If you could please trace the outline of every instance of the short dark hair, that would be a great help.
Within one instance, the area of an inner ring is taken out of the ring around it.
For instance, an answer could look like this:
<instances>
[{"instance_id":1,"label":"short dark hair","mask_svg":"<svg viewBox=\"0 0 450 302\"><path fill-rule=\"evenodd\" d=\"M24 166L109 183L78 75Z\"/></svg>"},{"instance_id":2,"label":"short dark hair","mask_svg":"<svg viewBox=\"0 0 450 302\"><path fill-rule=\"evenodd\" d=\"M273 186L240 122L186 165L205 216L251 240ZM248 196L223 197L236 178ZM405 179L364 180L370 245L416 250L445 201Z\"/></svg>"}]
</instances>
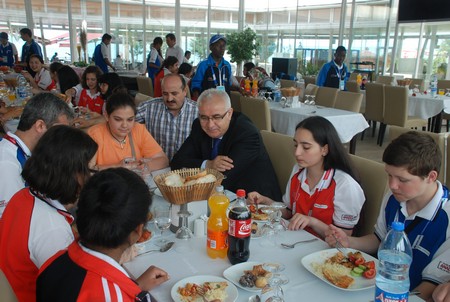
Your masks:
<instances>
[{"instance_id":1,"label":"short dark hair","mask_svg":"<svg viewBox=\"0 0 450 302\"><path fill-rule=\"evenodd\" d=\"M179 74L174 73L170 73L170 74L165 75L163 79L162 80L162 84L164 83L165 79L170 77L174 77L178 78L181 82L181 88L183 91L186 87L186 82L184 78L184 77Z\"/></svg>"},{"instance_id":2,"label":"short dark hair","mask_svg":"<svg viewBox=\"0 0 450 302\"><path fill-rule=\"evenodd\" d=\"M103 73L101 69L97 66L91 65L92 66L88 66L84 71L82 75L81 82L83 88L85 89L89 89L88 85L87 87L86 77L88 73L92 73L96 75L97 81L97 89L99 89L99 84L98 80L101 76Z\"/></svg>"},{"instance_id":3,"label":"short dark hair","mask_svg":"<svg viewBox=\"0 0 450 302\"><path fill-rule=\"evenodd\" d=\"M124 85L122 80L118 74L116 73L106 73L101 75L98 79L99 86L102 82L108 84L108 89L106 93L102 94L103 99L106 100L113 94L118 92L122 92L127 93L127 89Z\"/></svg>"},{"instance_id":4,"label":"short dark hair","mask_svg":"<svg viewBox=\"0 0 450 302\"><path fill-rule=\"evenodd\" d=\"M28 28L22 28L19 32L22 34L28 35L28 36L32 37L33 35L32 36L32 31Z\"/></svg>"},{"instance_id":5,"label":"short dark hair","mask_svg":"<svg viewBox=\"0 0 450 302\"><path fill-rule=\"evenodd\" d=\"M187 63L183 63L179 66L178 73L178 74L182 74L185 75L192 71L193 67L191 64Z\"/></svg>"},{"instance_id":6,"label":"short dark hair","mask_svg":"<svg viewBox=\"0 0 450 302\"><path fill-rule=\"evenodd\" d=\"M91 174L89 167L89 163L92 159L97 151L97 143L87 134L81 130L69 126L57 125L49 129L40 139L33 151L32 155L26 162L22 174L23 178L27 182L31 189L35 190L49 198L57 200L62 204L71 204L76 202L82 186Z\"/></svg>"},{"instance_id":7,"label":"short dark hair","mask_svg":"<svg viewBox=\"0 0 450 302\"><path fill-rule=\"evenodd\" d=\"M64 65L56 72L57 74L60 89L61 93L65 94L65 91L79 84L80 83L80 79L78 75L70 66L66 65Z\"/></svg>"},{"instance_id":8,"label":"short dark hair","mask_svg":"<svg viewBox=\"0 0 450 302\"><path fill-rule=\"evenodd\" d=\"M178 59L174 56L170 56L168 57L164 60L163 64L160 69L161 71L163 68L167 68L174 65L178 62Z\"/></svg>"},{"instance_id":9,"label":"short dark hair","mask_svg":"<svg viewBox=\"0 0 450 302\"><path fill-rule=\"evenodd\" d=\"M131 232L141 224L147 223L147 215L152 199L147 186L143 180L136 173L124 168L105 169L92 176L83 188L80 195L77 212L77 227L80 237L81 242L97 246L109 248L116 248L125 243Z\"/></svg>"},{"instance_id":10,"label":"short dark hair","mask_svg":"<svg viewBox=\"0 0 450 302\"><path fill-rule=\"evenodd\" d=\"M52 62L49 66L49 71L52 73L57 73L58 70L64 66L62 63L58 62Z\"/></svg>"},{"instance_id":11,"label":"short dark hair","mask_svg":"<svg viewBox=\"0 0 450 302\"><path fill-rule=\"evenodd\" d=\"M248 62L246 63L245 63L243 67L249 71L255 67L255 64L252 62Z\"/></svg>"},{"instance_id":12,"label":"short dark hair","mask_svg":"<svg viewBox=\"0 0 450 302\"><path fill-rule=\"evenodd\" d=\"M184 56L188 56L186 55L191 54L191 51L187 50L186 49Z\"/></svg>"},{"instance_id":13,"label":"short dark hair","mask_svg":"<svg viewBox=\"0 0 450 302\"><path fill-rule=\"evenodd\" d=\"M67 104L67 103L51 93L42 92L36 95L31 98L26 104L20 119L17 129L21 131L26 131L30 129L38 120L43 120L48 129L59 120L58 119L61 115L65 115L70 120L74 119L74 114L70 107Z\"/></svg>"},{"instance_id":14,"label":"short dark hair","mask_svg":"<svg viewBox=\"0 0 450 302\"><path fill-rule=\"evenodd\" d=\"M31 60L32 58L36 58L41 62L39 63L44 64L44 60L43 59L40 55L36 54L31 54L33 55L30 55L29 59Z\"/></svg>"},{"instance_id":15,"label":"short dark hair","mask_svg":"<svg viewBox=\"0 0 450 302\"><path fill-rule=\"evenodd\" d=\"M132 108L135 114L136 114L136 106L134 100L128 93L119 92L111 95L107 100L106 104L106 108L105 108L108 115L112 114L115 110L120 109L118 108L130 107Z\"/></svg>"},{"instance_id":16,"label":"short dark hair","mask_svg":"<svg viewBox=\"0 0 450 302\"><path fill-rule=\"evenodd\" d=\"M161 37L155 37L153 41L154 46L155 44L159 44L162 45L163 43L163 41Z\"/></svg>"},{"instance_id":17,"label":"short dark hair","mask_svg":"<svg viewBox=\"0 0 450 302\"><path fill-rule=\"evenodd\" d=\"M316 142L322 147L328 144L328 152L324 157L324 169L328 170L332 168L341 170L348 174L358 182L357 175L350 160L348 153L341 142L338 134L335 128L330 121L323 117L319 116L312 116L302 121L296 126L296 130L301 129L305 129L311 132L315 142Z\"/></svg>"},{"instance_id":18,"label":"short dark hair","mask_svg":"<svg viewBox=\"0 0 450 302\"><path fill-rule=\"evenodd\" d=\"M111 40L112 38L112 36L110 34L106 33L104 34L103 34L102 38L102 42L104 42L106 40Z\"/></svg>"},{"instance_id":19,"label":"short dark hair","mask_svg":"<svg viewBox=\"0 0 450 302\"><path fill-rule=\"evenodd\" d=\"M176 38L174 34L172 33L170 33L165 36L165 37L170 39L171 40L176 40Z\"/></svg>"},{"instance_id":20,"label":"short dark hair","mask_svg":"<svg viewBox=\"0 0 450 302\"><path fill-rule=\"evenodd\" d=\"M414 131L410 131L401 135L392 141L386 148L383 154L382 160L387 164L397 167L405 167L410 174L424 178L433 170L439 173L440 171L442 156L439 147L432 137L424 133Z\"/></svg>"},{"instance_id":21,"label":"short dark hair","mask_svg":"<svg viewBox=\"0 0 450 302\"><path fill-rule=\"evenodd\" d=\"M346 52L346 48L343 46L338 46L335 51L335 53L342 52Z\"/></svg>"}]
</instances>

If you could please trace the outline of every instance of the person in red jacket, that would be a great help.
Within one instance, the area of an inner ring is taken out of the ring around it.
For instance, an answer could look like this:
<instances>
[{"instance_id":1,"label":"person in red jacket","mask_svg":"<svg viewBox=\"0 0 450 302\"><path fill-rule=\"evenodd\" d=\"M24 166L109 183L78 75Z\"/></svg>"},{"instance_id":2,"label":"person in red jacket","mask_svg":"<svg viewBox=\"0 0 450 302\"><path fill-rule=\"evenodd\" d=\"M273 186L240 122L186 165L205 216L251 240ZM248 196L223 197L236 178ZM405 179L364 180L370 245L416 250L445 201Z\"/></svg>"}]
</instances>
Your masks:
<instances>
[{"instance_id":1,"label":"person in red jacket","mask_svg":"<svg viewBox=\"0 0 450 302\"><path fill-rule=\"evenodd\" d=\"M86 184L80 194L77 212L77 227L79 234L79 241L71 244L66 251L62 251L47 261L41 269L37 281L37 301L62 301L66 302L75 301L153 301L148 291L169 279L169 275L161 269L151 265L139 278L133 281L119 263L122 254L139 239L143 232L148 210L151 203L151 196L145 182L134 172L124 168L114 168L101 171L94 175Z\"/></svg>"}]
</instances>

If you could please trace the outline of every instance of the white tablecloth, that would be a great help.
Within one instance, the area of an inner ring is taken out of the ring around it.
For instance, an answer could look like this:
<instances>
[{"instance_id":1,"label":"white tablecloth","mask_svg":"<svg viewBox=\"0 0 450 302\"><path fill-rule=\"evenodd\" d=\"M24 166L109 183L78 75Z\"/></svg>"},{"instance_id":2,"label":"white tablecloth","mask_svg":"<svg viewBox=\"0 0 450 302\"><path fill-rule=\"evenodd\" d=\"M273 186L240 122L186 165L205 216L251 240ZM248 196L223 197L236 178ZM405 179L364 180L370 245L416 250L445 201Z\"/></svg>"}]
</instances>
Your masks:
<instances>
[{"instance_id":1,"label":"white tablecloth","mask_svg":"<svg viewBox=\"0 0 450 302\"><path fill-rule=\"evenodd\" d=\"M309 106L302 104L301 108L284 108L277 102L270 102L270 106L272 126L275 131L276 132L292 136L294 136L296 125L301 121L311 116L318 115L328 119L335 127L343 143L349 142L354 136L370 126L369 125L362 114L343 110L318 106Z\"/></svg>"}]
</instances>

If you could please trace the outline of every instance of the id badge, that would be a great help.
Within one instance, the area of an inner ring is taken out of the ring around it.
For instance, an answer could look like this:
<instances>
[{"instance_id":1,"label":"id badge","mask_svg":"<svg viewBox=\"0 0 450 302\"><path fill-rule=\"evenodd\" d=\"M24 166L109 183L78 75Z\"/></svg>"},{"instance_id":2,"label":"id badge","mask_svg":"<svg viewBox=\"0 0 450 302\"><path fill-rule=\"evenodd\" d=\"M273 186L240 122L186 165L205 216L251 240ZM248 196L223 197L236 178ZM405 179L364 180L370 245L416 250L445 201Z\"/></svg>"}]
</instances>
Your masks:
<instances>
[{"instance_id":1,"label":"id badge","mask_svg":"<svg viewBox=\"0 0 450 302\"><path fill-rule=\"evenodd\" d=\"M345 81L344 80L340 80L339 83L339 89L343 91L344 89L345 91Z\"/></svg>"},{"instance_id":2,"label":"id badge","mask_svg":"<svg viewBox=\"0 0 450 302\"><path fill-rule=\"evenodd\" d=\"M220 91L225 91L225 87L223 86L217 86L216 89Z\"/></svg>"},{"instance_id":3,"label":"id badge","mask_svg":"<svg viewBox=\"0 0 450 302\"><path fill-rule=\"evenodd\" d=\"M3 56L2 58L4 63L8 63L8 57L7 56Z\"/></svg>"}]
</instances>

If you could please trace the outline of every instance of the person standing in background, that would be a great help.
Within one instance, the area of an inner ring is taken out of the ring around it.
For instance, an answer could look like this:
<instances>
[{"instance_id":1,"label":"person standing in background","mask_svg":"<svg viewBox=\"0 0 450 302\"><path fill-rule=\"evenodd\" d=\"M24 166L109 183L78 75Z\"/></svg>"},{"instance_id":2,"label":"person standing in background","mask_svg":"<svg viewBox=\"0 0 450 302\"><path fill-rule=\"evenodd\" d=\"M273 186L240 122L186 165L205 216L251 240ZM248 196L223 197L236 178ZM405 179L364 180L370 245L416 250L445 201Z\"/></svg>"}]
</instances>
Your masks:
<instances>
[{"instance_id":1,"label":"person standing in background","mask_svg":"<svg viewBox=\"0 0 450 302\"><path fill-rule=\"evenodd\" d=\"M184 63L189 63L190 65L190 61L189 61L191 57L191 51L187 51L189 50L185 51L183 62Z\"/></svg>"},{"instance_id":2,"label":"person standing in background","mask_svg":"<svg viewBox=\"0 0 450 302\"><path fill-rule=\"evenodd\" d=\"M32 31L28 28L22 28L20 31L20 35L22 40L26 42L25 43L22 47L21 60L20 66L24 68L34 77L36 73L29 67L29 62L31 55L36 54L43 58L41 47L37 44L33 38L33 36Z\"/></svg>"},{"instance_id":3,"label":"person standing in background","mask_svg":"<svg viewBox=\"0 0 450 302\"><path fill-rule=\"evenodd\" d=\"M346 56L346 50L344 46L338 46L336 49L333 60L323 65L319 73L316 83L319 86L323 86L328 87L337 88L344 91L347 79L347 74L348 70L346 65L344 63Z\"/></svg>"},{"instance_id":4,"label":"person standing in background","mask_svg":"<svg viewBox=\"0 0 450 302\"><path fill-rule=\"evenodd\" d=\"M18 56L18 52L16 46L12 43L8 42L8 34L5 32L1 32L0 35L0 66L6 66L13 67L14 63L18 63L19 61Z\"/></svg>"},{"instance_id":5,"label":"person standing in background","mask_svg":"<svg viewBox=\"0 0 450 302\"><path fill-rule=\"evenodd\" d=\"M163 41L161 37L155 37L152 44L151 50L147 58L147 67L145 73L149 72L148 73L148 77L152 79L153 88L155 85L155 76L158 71L159 71L164 60L163 59L161 51L161 47L163 43Z\"/></svg>"},{"instance_id":6,"label":"person standing in background","mask_svg":"<svg viewBox=\"0 0 450 302\"><path fill-rule=\"evenodd\" d=\"M101 44L97 45L95 49L93 57L96 65L104 72L102 73L108 73L108 66L114 71L116 71L115 67L112 64L110 58L110 50L109 46L113 37L110 34L106 33L102 36L102 40Z\"/></svg>"},{"instance_id":7,"label":"person standing in background","mask_svg":"<svg viewBox=\"0 0 450 302\"><path fill-rule=\"evenodd\" d=\"M172 56L176 57L180 65L184 60L184 52L182 48L176 44L176 38L174 34L170 33L166 35L166 42L168 46L165 57L166 59L170 56Z\"/></svg>"},{"instance_id":8,"label":"person standing in background","mask_svg":"<svg viewBox=\"0 0 450 302\"><path fill-rule=\"evenodd\" d=\"M58 54L59 53L55 52L50 61L51 63L55 62L59 62Z\"/></svg>"}]
</instances>

